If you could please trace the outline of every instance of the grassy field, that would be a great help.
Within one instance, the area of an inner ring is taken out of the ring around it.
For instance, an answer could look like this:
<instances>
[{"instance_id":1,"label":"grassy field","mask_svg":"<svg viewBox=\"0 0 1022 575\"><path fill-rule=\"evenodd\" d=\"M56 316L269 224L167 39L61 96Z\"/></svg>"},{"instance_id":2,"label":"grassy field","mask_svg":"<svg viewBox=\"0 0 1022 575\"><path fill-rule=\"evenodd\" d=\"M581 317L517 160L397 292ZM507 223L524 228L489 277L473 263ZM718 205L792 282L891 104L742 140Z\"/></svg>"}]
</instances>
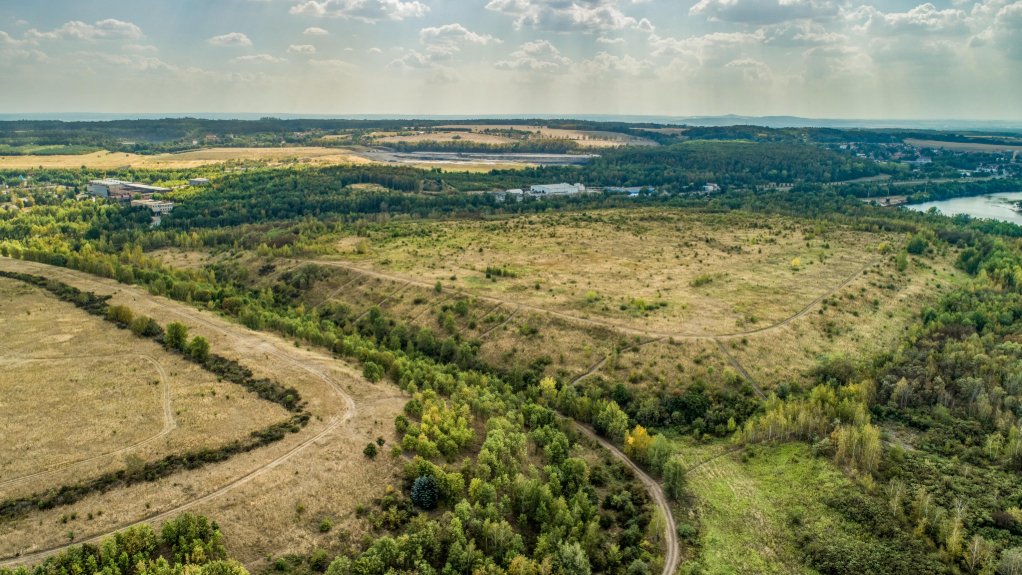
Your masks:
<instances>
[{"instance_id":1,"label":"grassy field","mask_svg":"<svg viewBox=\"0 0 1022 575\"><path fill-rule=\"evenodd\" d=\"M8 496L66 484L97 473L123 467L127 459L153 460L169 453L221 444L286 418L286 411L215 377L187 361L170 354L152 341L144 340L62 302L47 293L14 280L2 279L0 283L0 386L5 417L0 422L0 431L5 439L0 446L0 465L5 471L0 482L0 493Z\"/></svg>"},{"instance_id":2,"label":"grassy field","mask_svg":"<svg viewBox=\"0 0 1022 575\"><path fill-rule=\"evenodd\" d=\"M369 161L343 148L307 147L291 147L287 148L211 148L179 153L148 155L103 151L77 155L38 155L0 156L0 169L20 169L43 168L62 169L83 167L102 169L134 168L153 169L180 169L195 168L215 164L256 162L274 165L302 163L320 165L347 164L363 164Z\"/></svg>"},{"instance_id":3,"label":"grassy field","mask_svg":"<svg viewBox=\"0 0 1022 575\"><path fill-rule=\"evenodd\" d=\"M678 338L742 334L772 326L802 311L807 304L837 288L873 264L885 261L879 250L884 245L898 245L905 240L893 234L859 232L843 228L819 229L815 222L738 215L696 214L665 210L624 211L530 216L490 221L464 221L388 224L371 229L366 237L353 235L336 242L336 253L344 262L449 288L620 327Z\"/></svg>"},{"instance_id":4,"label":"grassy field","mask_svg":"<svg viewBox=\"0 0 1022 575\"><path fill-rule=\"evenodd\" d=\"M396 222L368 226L355 234L320 238L329 253L316 260L274 262L280 272L311 264L320 268L321 278L300 293L303 306L358 319L375 306L400 320L479 342L481 358L496 365L545 365L546 373L565 381L591 376L644 388L675 389L699 380L713 387L741 385L749 392L764 393L785 382L801 385L823 355L842 354L854 358L890 347L924 307L960 281L953 251L909 258L907 269L898 271L894 255L909 238L903 234L866 232L789 218L728 214L703 214L672 210L625 210L576 214L533 215L486 221ZM260 278L256 271L268 262L253 255L237 256L167 249L152 253L169 264L193 268L211 260L246 267L260 289L271 289L281 274Z\"/></svg>"},{"instance_id":5,"label":"grassy field","mask_svg":"<svg viewBox=\"0 0 1022 575\"><path fill-rule=\"evenodd\" d=\"M475 141L468 138L485 137L501 137L494 134L489 134L485 132L498 132L502 130L512 130L529 134L528 138L560 139L574 141L582 148L599 148L618 147L628 145L641 145L646 146L657 145L651 140L615 132L578 130L555 128L524 124L507 124L477 125L453 125L446 128L457 128L462 136L468 141Z\"/></svg>"},{"instance_id":6,"label":"grassy field","mask_svg":"<svg viewBox=\"0 0 1022 575\"><path fill-rule=\"evenodd\" d=\"M855 488L851 481L838 469L828 462L813 455L809 447L800 443L779 446L757 447L744 453L735 453L714 458L723 448L718 445L686 447L682 453L695 464L706 459L710 461L688 472L688 482L694 506L677 519L700 526L699 539L690 551L690 559L698 562L706 575L721 575L739 573L784 574L811 574L816 572L803 563L798 544L799 527L793 525L793 517L839 530L855 528L824 503L824 499L842 491Z\"/></svg>"},{"instance_id":7,"label":"grassy field","mask_svg":"<svg viewBox=\"0 0 1022 575\"><path fill-rule=\"evenodd\" d=\"M1022 145L989 144L972 142L957 142L937 140L906 139L904 143L921 148L941 148L950 150L970 152L984 152L988 153L1002 151L1022 151Z\"/></svg>"},{"instance_id":8,"label":"grassy field","mask_svg":"<svg viewBox=\"0 0 1022 575\"><path fill-rule=\"evenodd\" d=\"M399 462L386 456L368 462L361 452L366 443L382 436L391 445L395 440L392 422L407 398L391 385L367 383L356 371L328 354L302 349L276 336L253 332L190 306L153 296L143 290L76 272L27 262L2 259L0 269L46 275L88 291L112 295L111 304L123 304L164 324L179 320L210 340L212 349L251 368L257 377L269 377L284 385L297 387L313 416L305 430L263 448L236 456L226 462L181 472L159 480L91 495L75 503L0 523L0 558L75 543L146 518L157 522L186 510L212 515L230 534L231 553L254 569L264 564L266 557L283 549L299 552L335 545L343 533L356 541L367 532L355 506L380 495L394 481ZM275 410L271 423L286 419L286 414L274 405L257 399L247 400L245 392L232 384L220 383L176 365L165 355L159 360L171 378L176 428L169 438L211 417L218 425L208 425L202 439L220 444L235 434L247 434L262 421L261 409ZM65 319L79 313L83 316L74 331L50 318L56 332L37 324L37 332L20 332L20 349L30 346L37 333L77 334L64 345L80 346L94 354L131 350L136 341L132 335L52 299L27 306L33 317L44 318L46 310ZM139 364L137 376L114 374L128 396L132 382L139 381L132 405L156 414L159 432L159 388ZM106 449L122 447L127 441L113 441L85 417L77 417L77 423L106 441ZM33 480L27 489L18 485L0 488L3 497L47 487ZM43 295L0 296L3 306L0 317L9 318L15 300ZM3 411L7 415L11 380L1 377ZM13 436L35 430L3 428L5 443ZM335 527L328 533L319 531L322 520L330 519ZM226 416L244 427L227 429L221 424ZM117 418L132 408L120 397ZM3 357L10 357L12 340L4 337ZM92 377L105 382L113 378L101 371ZM155 343L145 356L163 353ZM73 385L70 378L51 384ZM50 352L35 345L31 353ZM47 416L35 410L35 422ZM22 289L15 282L2 289ZM15 313L21 326L24 310ZM76 479L64 475L61 484ZM122 454L116 467L126 464ZM74 430L65 439L76 438Z\"/></svg>"}]
</instances>

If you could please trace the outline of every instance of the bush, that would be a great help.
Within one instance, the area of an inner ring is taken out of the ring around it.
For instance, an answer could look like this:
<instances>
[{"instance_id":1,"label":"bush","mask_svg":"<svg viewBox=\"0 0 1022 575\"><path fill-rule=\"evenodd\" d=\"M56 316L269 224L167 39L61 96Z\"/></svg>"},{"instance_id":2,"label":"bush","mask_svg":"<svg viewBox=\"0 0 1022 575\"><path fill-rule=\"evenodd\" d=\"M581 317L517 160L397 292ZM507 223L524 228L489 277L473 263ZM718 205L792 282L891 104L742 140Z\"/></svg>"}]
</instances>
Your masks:
<instances>
[{"instance_id":1,"label":"bush","mask_svg":"<svg viewBox=\"0 0 1022 575\"><path fill-rule=\"evenodd\" d=\"M136 335L142 337L155 338L163 335L164 331L162 327L152 318L144 316L139 316L134 318L130 324L129 329Z\"/></svg>"},{"instance_id":2,"label":"bush","mask_svg":"<svg viewBox=\"0 0 1022 575\"><path fill-rule=\"evenodd\" d=\"M195 361L199 363L204 363L208 360L210 352L210 346L207 340L201 336L197 336L193 338L188 346L188 352L190 357Z\"/></svg>"},{"instance_id":3,"label":"bush","mask_svg":"<svg viewBox=\"0 0 1022 575\"><path fill-rule=\"evenodd\" d=\"M384 372L384 368L380 365L372 361L368 361L364 363L363 372L363 376L371 382L376 382L383 378Z\"/></svg>"},{"instance_id":4,"label":"bush","mask_svg":"<svg viewBox=\"0 0 1022 575\"><path fill-rule=\"evenodd\" d=\"M173 322L168 324L164 338L164 344L168 349L177 350L182 352L186 350L186 346L188 334L188 328L184 325L178 322Z\"/></svg>"},{"instance_id":5,"label":"bush","mask_svg":"<svg viewBox=\"0 0 1022 575\"><path fill-rule=\"evenodd\" d=\"M122 305L117 305L111 306L107 309L107 319L121 327L128 327L132 322L134 318L133 313L130 309Z\"/></svg>"},{"instance_id":6,"label":"bush","mask_svg":"<svg viewBox=\"0 0 1022 575\"><path fill-rule=\"evenodd\" d=\"M425 510L431 510L435 508L437 504L439 495L439 489L436 480L430 476L419 476L414 483L411 492L411 500L417 506Z\"/></svg>"},{"instance_id":7,"label":"bush","mask_svg":"<svg viewBox=\"0 0 1022 575\"><path fill-rule=\"evenodd\" d=\"M926 239L918 235L912 237L906 247L906 251L910 254L915 255L919 255L925 252L928 245L928 243Z\"/></svg>"},{"instance_id":8,"label":"bush","mask_svg":"<svg viewBox=\"0 0 1022 575\"><path fill-rule=\"evenodd\" d=\"M378 452L377 446L373 442L366 445L362 453L369 459L373 459L377 456Z\"/></svg>"}]
</instances>

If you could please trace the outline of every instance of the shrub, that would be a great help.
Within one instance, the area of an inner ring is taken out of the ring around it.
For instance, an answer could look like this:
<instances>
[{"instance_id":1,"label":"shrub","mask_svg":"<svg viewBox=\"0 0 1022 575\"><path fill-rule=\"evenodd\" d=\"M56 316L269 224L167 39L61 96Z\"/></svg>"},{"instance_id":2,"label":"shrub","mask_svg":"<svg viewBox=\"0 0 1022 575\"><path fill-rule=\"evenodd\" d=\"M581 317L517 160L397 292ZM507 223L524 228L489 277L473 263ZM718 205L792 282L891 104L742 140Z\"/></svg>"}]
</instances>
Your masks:
<instances>
[{"instance_id":1,"label":"shrub","mask_svg":"<svg viewBox=\"0 0 1022 575\"><path fill-rule=\"evenodd\" d=\"M195 361L199 363L204 363L208 360L210 352L210 346L207 340L201 336L195 336L188 345L188 352L190 357Z\"/></svg>"},{"instance_id":2,"label":"shrub","mask_svg":"<svg viewBox=\"0 0 1022 575\"><path fill-rule=\"evenodd\" d=\"M911 238L906 247L906 251L910 254L915 255L919 255L925 252L928 245L927 240L921 236L916 235Z\"/></svg>"},{"instance_id":3,"label":"shrub","mask_svg":"<svg viewBox=\"0 0 1022 575\"><path fill-rule=\"evenodd\" d=\"M111 306L107 309L107 319L121 327L128 327L132 322L134 318L133 312L125 306L121 305L117 305Z\"/></svg>"},{"instance_id":4,"label":"shrub","mask_svg":"<svg viewBox=\"0 0 1022 575\"><path fill-rule=\"evenodd\" d=\"M425 510L431 510L435 508L438 502L439 490L436 480L430 476L420 476L414 481L411 493L411 500L417 506Z\"/></svg>"},{"instance_id":5,"label":"shrub","mask_svg":"<svg viewBox=\"0 0 1022 575\"><path fill-rule=\"evenodd\" d=\"M188 333L188 327L178 322L173 322L168 324L164 338L164 344L169 349L181 351L185 351Z\"/></svg>"},{"instance_id":6,"label":"shrub","mask_svg":"<svg viewBox=\"0 0 1022 575\"><path fill-rule=\"evenodd\" d=\"M382 379L385 372L382 366L372 361L368 361L364 363L363 372L363 376L371 382L376 382Z\"/></svg>"},{"instance_id":7,"label":"shrub","mask_svg":"<svg viewBox=\"0 0 1022 575\"><path fill-rule=\"evenodd\" d=\"M132 332L136 335L142 337L154 338L164 334L164 329L152 318L144 316L138 316L133 319L129 327Z\"/></svg>"},{"instance_id":8,"label":"shrub","mask_svg":"<svg viewBox=\"0 0 1022 575\"><path fill-rule=\"evenodd\" d=\"M369 459L373 459L377 456L378 452L377 446L373 443L369 442L363 450L363 454Z\"/></svg>"}]
</instances>

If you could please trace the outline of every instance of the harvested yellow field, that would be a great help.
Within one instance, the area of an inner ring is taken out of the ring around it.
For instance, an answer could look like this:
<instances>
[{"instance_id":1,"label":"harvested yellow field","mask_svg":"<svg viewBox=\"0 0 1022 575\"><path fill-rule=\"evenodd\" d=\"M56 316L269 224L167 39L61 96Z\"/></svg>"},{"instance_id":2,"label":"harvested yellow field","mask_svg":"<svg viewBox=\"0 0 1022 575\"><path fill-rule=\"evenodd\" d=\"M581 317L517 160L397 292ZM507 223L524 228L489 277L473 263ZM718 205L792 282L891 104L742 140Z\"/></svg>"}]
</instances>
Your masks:
<instances>
[{"instance_id":1,"label":"harvested yellow field","mask_svg":"<svg viewBox=\"0 0 1022 575\"><path fill-rule=\"evenodd\" d=\"M211 148L171 154L143 155L104 151L81 155L25 156L0 156L0 169L25 169L40 168L63 169L83 167L101 169L140 168L156 169L161 168L180 169L194 168L216 164L254 162L261 162L274 165L281 164L309 163L319 165L348 164L365 164L371 162L343 148L307 147L287 147L283 148Z\"/></svg>"},{"instance_id":2,"label":"harvested yellow field","mask_svg":"<svg viewBox=\"0 0 1022 575\"><path fill-rule=\"evenodd\" d=\"M411 134L389 135L377 138L376 142L382 144L403 142L407 143L426 142L463 142L496 145L513 143L515 140L504 136L477 132L453 131L429 131Z\"/></svg>"},{"instance_id":3,"label":"harvested yellow field","mask_svg":"<svg viewBox=\"0 0 1022 575\"><path fill-rule=\"evenodd\" d=\"M617 147L627 145L657 145L653 141L621 133L604 131L573 130L532 125L514 124L495 124L491 125L481 124L479 125L456 125L439 127L449 129L458 128L462 130L469 129L471 134L480 135L498 135L502 131L514 130L516 132L527 132L533 137L551 139L561 139L574 141L583 148L600 148ZM465 132L459 132L465 137Z\"/></svg>"},{"instance_id":4,"label":"harvested yellow field","mask_svg":"<svg viewBox=\"0 0 1022 575\"><path fill-rule=\"evenodd\" d=\"M1022 151L1022 145L991 144L971 142L958 142L934 140L906 139L904 143L920 148L929 148L944 149L968 152L987 152L1010 151L1015 152Z\"/></svg>"}]
</instances>

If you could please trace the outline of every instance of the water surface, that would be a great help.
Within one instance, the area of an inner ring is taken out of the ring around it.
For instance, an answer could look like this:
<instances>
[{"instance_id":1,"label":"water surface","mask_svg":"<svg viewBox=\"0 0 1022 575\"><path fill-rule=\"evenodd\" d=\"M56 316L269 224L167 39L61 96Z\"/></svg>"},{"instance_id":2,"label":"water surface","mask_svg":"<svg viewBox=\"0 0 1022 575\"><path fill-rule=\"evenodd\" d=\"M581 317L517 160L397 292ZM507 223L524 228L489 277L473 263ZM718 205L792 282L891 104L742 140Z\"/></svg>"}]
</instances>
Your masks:
<instances>
[{"instance_id":1,"label":"water surface","mask_svg":"<svg viewBox=\"0 0 1022 575\"><path fill-rule=\"evenodd\" d=\"M943 214L949 216L964 214L977 218L997 220L1022 225L1022 213L1014 210L1014 202L1022 201L1022 192L1004 192L979 196L965 197L907 205L908 209L923 212L935 207Z\"/></svg>"}]
</instances>

